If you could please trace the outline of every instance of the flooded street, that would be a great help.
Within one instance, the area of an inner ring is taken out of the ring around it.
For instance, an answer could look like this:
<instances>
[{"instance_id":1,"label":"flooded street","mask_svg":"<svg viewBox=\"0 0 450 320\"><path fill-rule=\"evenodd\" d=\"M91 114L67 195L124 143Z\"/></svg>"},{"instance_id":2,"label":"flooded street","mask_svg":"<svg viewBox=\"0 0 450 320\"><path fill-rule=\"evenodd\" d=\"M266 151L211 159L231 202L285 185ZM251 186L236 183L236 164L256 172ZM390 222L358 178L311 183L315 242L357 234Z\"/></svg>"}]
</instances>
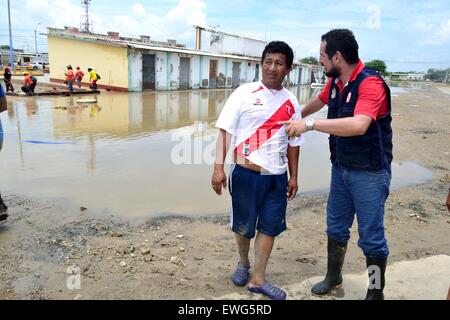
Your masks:
<instances>
[{"instance_id":1,"label":"flooded street","mask_svg":"<svg viewBox=\"0 0 450 320\"><path fill-rule=\"evenodd\" d=\"M97 96L97 103L78 103L78 99L95 98L91 96L18 98L10 99L8 113L2 114L5 139L0 159L2 181L1 185L2 193L20 195L33 199L43 199L61 202L69 206L86 207L93 214L110 214L126 218L138 218L168 215L213 215L229 212L229 195L216 196L210 187L215 140L217 133L214 124L232 90L202 90L196 91L129 93L103 93ZM300 193L316 193L328 190L330 167L327 135L316 132L308 132L300 158ZM432 172L414 162L405 162L393 164L393 188L424 182L432 178ZM319 91L306 87L297 87L292 89L302 105ZM399 94L406 90L398 87ZM325 117L326 108L320 116Z\"/></svg>"}]
</instances>

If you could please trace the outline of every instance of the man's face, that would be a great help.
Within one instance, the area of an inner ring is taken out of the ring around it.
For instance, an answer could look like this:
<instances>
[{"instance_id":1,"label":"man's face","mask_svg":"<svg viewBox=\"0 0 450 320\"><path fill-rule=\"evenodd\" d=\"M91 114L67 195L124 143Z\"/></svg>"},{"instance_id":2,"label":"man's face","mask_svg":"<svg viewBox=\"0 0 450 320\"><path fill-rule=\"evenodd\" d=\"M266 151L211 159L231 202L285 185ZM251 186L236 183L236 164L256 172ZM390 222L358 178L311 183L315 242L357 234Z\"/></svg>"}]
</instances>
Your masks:
<instances>
[{"instance_id":1,"label":"man's face","mask_svg":"<svg viewBox=\"0 0 450 320\"><path fill-rule=\"evenodd\" d=\"M284 79L291 69L287 67L286 56L281 53L267 53L264 59L262 68L263 72L263 82L267 87L275 89L279 89L281 86Z\"/></svg>"},{"instance_id":2,"label":"man's face","mask_svg":"<svg viewBox=\"0 0 450 320\"><path fill-rule=\"evenodd\" d=\"M337 66L334 60L337 53L330 59L325 51L326 47L326 41L322 41L321 43L320 50L320 57L319 61L324 67L325 76L334 78L339 76L340 75L340 71Z\"/></svg>"}]
</instances>

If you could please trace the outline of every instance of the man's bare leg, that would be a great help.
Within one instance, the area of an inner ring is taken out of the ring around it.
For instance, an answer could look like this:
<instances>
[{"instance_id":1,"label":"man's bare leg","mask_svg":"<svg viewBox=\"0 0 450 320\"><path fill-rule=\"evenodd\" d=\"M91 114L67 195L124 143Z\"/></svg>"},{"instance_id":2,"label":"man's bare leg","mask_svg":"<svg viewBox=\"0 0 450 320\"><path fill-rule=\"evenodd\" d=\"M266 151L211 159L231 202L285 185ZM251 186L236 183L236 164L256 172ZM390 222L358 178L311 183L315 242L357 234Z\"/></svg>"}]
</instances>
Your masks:
<instances>
[{"instance_id":1,"label":"man's bare leg","mask_svg":"<svg viewBox=\"0 0 450 320\"><path fill-rule=\"evenodd\" d=\"M274 238L258 232L255 242L255 259L254 266L251 279L248 285L250 287L258 287L262 285L265 281L265 274L266 268L273 246L274 242Z\"/></svg>"},{"instance_id":2,"label":"man's bare leg","mask_svg":"<svg viewBox=\"0 0 450 320\"><path fill-rule=\"evenodd\" d=\"M250 266L250 263L248 255L249 251L250 243L250 239L236 233L235 232L236 241L238 248L240 259L239 264L242 266L246 266L246 267Z\"/></svg>"}]
</instances>

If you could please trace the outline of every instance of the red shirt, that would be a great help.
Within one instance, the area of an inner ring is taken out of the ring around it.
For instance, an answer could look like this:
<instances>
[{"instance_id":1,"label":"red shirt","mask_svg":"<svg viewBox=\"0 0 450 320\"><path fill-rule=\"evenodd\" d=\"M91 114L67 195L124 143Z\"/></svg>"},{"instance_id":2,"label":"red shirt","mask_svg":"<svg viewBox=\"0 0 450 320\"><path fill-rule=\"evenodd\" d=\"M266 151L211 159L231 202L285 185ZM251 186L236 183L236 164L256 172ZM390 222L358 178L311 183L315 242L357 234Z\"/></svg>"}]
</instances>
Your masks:
<instances>
[{"instance_id":1,"label":"red shirt","mask_svg":"<svg viewBox=\"0 0 450 320\"><path fill-rule=\"evenodd\" d=\"M354 115L360 114L369 115L374 121L385 115L388 111L388 103L384 86L383 81L376 77L368 77L361 82L359 89L358 97L354 111ZM319 95L321 101L326 104L329 102L329 98L330 90L333 79L329 78L326 85ZM354 81L365 66L361 60L359 60L348 81ZM345 86L340 79L339 79L336 84L341 94Z\"/></svg>"},{"instance_id":2,"label":"red shirt","mask_svg":"<svg viewBox=\"0 0 450 320\"><path fill-rule=\"evenodd\" d=\"M84 73L80 70L78 70L75 75L76 78L78 79L82 79L84 77Z\"/></svg>"},{"instance_id":3,"label":"red shirt","mask_svg":"<svg viewBox=\"0 0 450 320\"><path fill-rule=\"evenodd\" d=\"M31 75L26 75L24 78L24 84L26 85L30 85L34 82L31 80Z\"/></svg>"}]
</instances>

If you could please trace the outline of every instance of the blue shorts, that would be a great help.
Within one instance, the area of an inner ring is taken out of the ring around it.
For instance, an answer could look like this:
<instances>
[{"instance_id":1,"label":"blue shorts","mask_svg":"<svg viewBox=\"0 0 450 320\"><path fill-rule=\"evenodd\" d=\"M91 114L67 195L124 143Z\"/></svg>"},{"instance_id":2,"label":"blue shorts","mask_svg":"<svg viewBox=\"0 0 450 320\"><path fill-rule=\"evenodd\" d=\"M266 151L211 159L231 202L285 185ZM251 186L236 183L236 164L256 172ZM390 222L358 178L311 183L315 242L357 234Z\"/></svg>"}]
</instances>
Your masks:
<instances>
[{"instance_id":1,"label":"blue shorts","mask_svg":"<svg viewBox=\"0 0 450 320\"><path fill-rule=\"evenodd\" d=\"M286 220L285 222L287 203L287 173L280 175L274 175L264 174L248 169L236 164L232 168L229 179L229 190L231 195L232 201L231 227L232 231L249 239L255 237L255 228L260 232L268 236L274 237L286 230Z\"/></svg>"}]
</instances>

